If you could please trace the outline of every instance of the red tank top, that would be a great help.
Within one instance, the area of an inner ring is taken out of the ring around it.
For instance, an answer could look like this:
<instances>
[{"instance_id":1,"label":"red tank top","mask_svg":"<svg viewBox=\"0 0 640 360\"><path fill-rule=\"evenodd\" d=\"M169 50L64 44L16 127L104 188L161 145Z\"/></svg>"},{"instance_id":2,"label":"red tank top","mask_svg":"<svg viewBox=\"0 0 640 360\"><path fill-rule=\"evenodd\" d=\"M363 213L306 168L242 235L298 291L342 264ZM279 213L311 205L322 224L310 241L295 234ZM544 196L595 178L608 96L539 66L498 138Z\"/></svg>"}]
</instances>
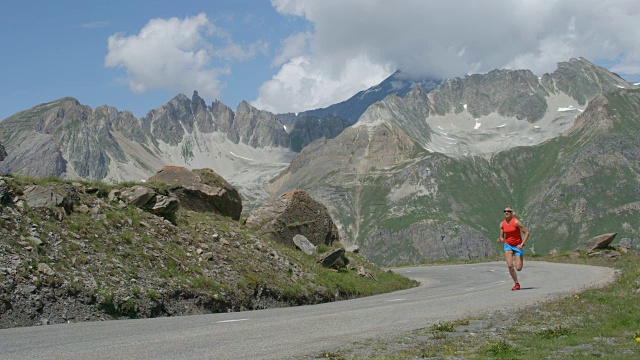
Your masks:
<instances>
[{"instance_id":1,"label":"red tank top","mask_svg":"<svg viewBox=\"0 0 640 360\"><path fill-rule=\"evenodd\" d=\"M522 239L520 229L515 225L517 220L514 216L508 224L506 220L502 221L501 227L506 237L506 243L512 246L516 246L522 244Z\"/></svg>"}]
</instances>

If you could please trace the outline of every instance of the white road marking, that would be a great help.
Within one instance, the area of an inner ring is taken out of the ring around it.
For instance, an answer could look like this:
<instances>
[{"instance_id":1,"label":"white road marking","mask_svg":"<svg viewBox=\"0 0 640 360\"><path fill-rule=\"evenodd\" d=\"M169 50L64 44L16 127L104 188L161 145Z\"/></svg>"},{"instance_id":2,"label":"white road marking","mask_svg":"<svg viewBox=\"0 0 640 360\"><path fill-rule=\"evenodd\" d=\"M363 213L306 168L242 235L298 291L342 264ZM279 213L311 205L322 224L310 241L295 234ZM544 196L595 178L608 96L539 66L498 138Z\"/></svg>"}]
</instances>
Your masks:
<instances>
[{"instance_id":1,"label":"white road marking","mask_svg":"<svg viewBox=\"0 0 640 360\"><path fill-rule=\"evenodd\" d=\"M403 301L407 299L392 299L391 300L387 300L388 302L392 302Z\"/></svg>"},{"instance_id":2,"label":"white road marking","mask_svg":"<svg viewBox=\"0 0 640 360\"><path fill-rule=\"evenodd\" d=\"M250 319L234 319L232 320L226 320L216 322L218 323L228 323L235 322L246 321Z\"/></svg>"}]
</instances>

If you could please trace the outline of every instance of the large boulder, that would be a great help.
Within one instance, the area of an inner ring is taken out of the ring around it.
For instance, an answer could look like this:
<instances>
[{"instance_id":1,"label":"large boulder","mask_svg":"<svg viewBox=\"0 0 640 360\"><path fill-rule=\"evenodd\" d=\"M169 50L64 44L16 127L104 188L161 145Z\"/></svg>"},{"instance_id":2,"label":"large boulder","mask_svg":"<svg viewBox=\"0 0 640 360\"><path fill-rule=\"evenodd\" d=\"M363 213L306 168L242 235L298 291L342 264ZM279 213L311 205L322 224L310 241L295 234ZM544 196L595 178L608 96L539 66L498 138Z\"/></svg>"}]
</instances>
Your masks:
<instances>
[{"instance_id":1,"label":"large boulder","mask_svg":"<svg viewBox=\"0 0 640 360\"><path fill-rule=\"evenodd\" d=\"M599 235L590 239L586 241L575 250L578 251L584 251L589 252L593 251L597 249L606 249L609 245L614 239L617 233L608 233Z\"/></svg>"},{"instance_id":2,"label":"large boulder","mask_svg":"<svg viewBox=\"0 0 640 360\"><path fill-rule=\"evenodd\" d=\"M189 210L200 212L215 212L230 217L235 220L239 220L242 210L242 201L240 195L236 189L223 178L212 170L207 168L190 170L184 167L168 166L162 169L156 174L147 180L150 182L157 182L166 184L170 186L170 191L175 194L180 200L181 206Z\"/></svg>"},{"instance_id":3,"label":"large boulder","mask_svg":"<svg viewBox=\"0 0 640 360\"><path fill-rule=\"evenodd\" d=\"M256 229L260 233L268 236L275 240L290 246L294 247L293 237L299 234L307 238L309 242L316 246L323 244L330 245L335 241L339 241L338 230L325 206L312 198L303 190L295 190L284 194L255 210L247 220L247 225Z\"/></svg>"}]
</instances>

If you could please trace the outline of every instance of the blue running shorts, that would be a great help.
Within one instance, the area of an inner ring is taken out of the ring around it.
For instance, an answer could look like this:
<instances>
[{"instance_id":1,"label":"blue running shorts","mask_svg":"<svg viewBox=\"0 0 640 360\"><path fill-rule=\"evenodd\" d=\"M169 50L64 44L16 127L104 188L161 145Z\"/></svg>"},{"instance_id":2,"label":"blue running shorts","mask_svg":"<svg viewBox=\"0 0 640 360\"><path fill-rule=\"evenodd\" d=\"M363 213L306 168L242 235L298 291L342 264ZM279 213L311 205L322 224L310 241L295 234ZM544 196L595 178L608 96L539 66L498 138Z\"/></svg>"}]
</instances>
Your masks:
<instances>
[{"instance_id":1,"label":"blue running shorts","mask_svg":"<svg viewBox=\"0 0 640 360\"><path fill-rule=\"evenodd\" d=\"M517 248L517 246L512 246L510 245L505 242L504 245L504 251L513 251L514 255L522 257L524 255L524 251L522 250Z\"/></svg>"}]
</instances>

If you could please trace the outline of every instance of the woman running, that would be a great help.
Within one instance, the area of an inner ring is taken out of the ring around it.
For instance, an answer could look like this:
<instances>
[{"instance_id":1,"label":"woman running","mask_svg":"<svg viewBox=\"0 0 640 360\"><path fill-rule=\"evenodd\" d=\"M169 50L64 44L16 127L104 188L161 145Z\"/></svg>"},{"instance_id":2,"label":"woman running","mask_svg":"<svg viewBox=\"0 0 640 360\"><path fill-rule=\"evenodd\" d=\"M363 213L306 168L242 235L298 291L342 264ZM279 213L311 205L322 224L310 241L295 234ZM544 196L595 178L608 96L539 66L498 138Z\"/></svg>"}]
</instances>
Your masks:
<instances>
[{"instance_id":1,"label":"woman running","mask_svg":"<svg viewBox=\"0 0 640 360\"><path fill-rule=\"evenodd\" d=\"M512 216L514 212L512 206L506 206L504 210L504 219L500 225L500 236L497 241L500 243L504 243L505 258L508 266L509 272L515 284L511 290L520 290L520 285L518 281L516 270L521 272L523 265L523 261L524 253L523 248L528 239L530 234L521 221ZM514 254L515 256L515 267L514 264ZM522 237L522 233L524 234L524 238Z\"/></svg>"}]
</instances>

